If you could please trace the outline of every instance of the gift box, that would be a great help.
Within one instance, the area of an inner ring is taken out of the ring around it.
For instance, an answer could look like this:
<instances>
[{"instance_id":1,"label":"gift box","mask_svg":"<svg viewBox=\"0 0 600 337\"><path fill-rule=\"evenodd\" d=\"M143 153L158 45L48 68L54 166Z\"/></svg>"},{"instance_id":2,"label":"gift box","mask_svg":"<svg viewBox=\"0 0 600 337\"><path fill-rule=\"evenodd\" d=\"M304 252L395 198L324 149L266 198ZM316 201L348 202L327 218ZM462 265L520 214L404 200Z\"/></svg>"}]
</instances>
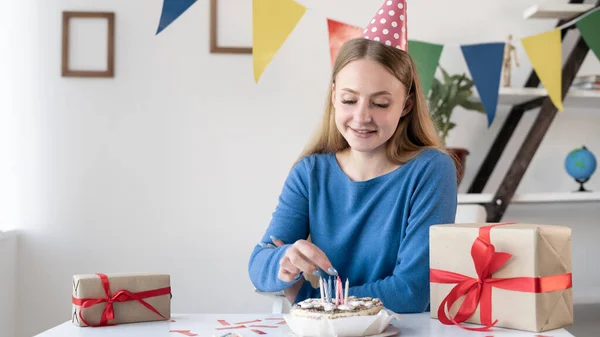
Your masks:
<instances>
[{"instance_id":1,"label":"gift box","mask_svg":"<svg viewBox=\"0 0 600 337\"><path fill-rule=\"evenodd\" d=\"M72 299L73 309L72 322L79 326L101 326L128 323L164 320L170 319L171 299L170 276L163 274L138 273L122 274L98 274L73 275Z\"/></svg>"},{"instance_id":2,"label":"gift box","mask_svg":"<svg viewBox=\"0 0 600 337\"><path fill-rule=\"evenodd\" d=\"M563 226L511 223L495 224L457 224L435 225L430 227L430 277L431 317L439 319L443 324L460 326L468 330L485 331L494 326L534 332L540 332L560 328L573 323L571 260L571 229ZM479 325L467 325L463 323L473 323Z\"/></svg>"}]
</instances>

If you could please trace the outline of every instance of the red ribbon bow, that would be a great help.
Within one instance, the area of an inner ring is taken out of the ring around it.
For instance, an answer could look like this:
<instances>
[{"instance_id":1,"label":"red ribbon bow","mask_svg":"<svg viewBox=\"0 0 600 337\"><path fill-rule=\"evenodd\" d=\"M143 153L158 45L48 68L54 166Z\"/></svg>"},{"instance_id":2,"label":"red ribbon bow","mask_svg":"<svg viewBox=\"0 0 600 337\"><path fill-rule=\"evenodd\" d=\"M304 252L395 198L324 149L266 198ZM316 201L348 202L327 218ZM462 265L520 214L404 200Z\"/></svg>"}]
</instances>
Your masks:
<instances>
[{"instance_id":1,"label":"red ribbon bow","mask_svg":"<svg viewBox=\"0 0 600 337\"><path fill-rule=\"evenodd\" d=\"M435 269L430 269L430 281L434 283L457 283L441 303L438 309L438 319L444 324L449 325L454 324L464 329L472 331L487 331L499 321L492 321L492 287L523 292L541 293L567 289L572 287L571 273L540 277L491 278L491 275L502 267L510 259L511 254L496 251L490 240L490 230L496 226L510 224L508 223L480 227L478 237L472 245L471 253L478 278L474 278L461 274ZM480 320L483 327L477 328L466 327L460 324L470 318L480 304ZM466 296L454 319L446 314L446 307L449 311L453 304L462 296Z\"/></svg>"},{"instance_id":2,"label":"red ribbon bow","mask_svg":"<svg viewBox=\"0 0 600 337\"><path fill-rule=\"evenodd\" d=\"M110 287L108 277L104 274L97 274L100 277L106 296L105 298L96 298L80 299L73 297L72 301L74 305L81 306L79 313L79 317L83 323L89 326L107 326L109 321L115 318L113 303L130 301L134 300L139 302L153 312L165 319L168 319L152 306L142 299L158 296L170 294L172 288L168 287L153 290L134 293L127 290L120 290L116 292L111 296L110 293ZM91 325L82 316L83 309L99 304L106 302L107 304L102 314L98 325Z\"/></svg>"}]
</instances>

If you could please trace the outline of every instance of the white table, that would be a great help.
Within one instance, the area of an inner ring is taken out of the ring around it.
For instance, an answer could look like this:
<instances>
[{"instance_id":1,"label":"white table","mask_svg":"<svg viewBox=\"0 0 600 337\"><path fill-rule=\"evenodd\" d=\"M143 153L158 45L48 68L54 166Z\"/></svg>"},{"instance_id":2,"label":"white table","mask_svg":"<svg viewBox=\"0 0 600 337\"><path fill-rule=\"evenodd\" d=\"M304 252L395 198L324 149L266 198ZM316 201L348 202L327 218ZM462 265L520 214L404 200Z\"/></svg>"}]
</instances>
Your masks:
<instances>
[{"instance_id":1,"label":"white table","mask_svg":"<svg viewBox=\"0 0 600 337\"><path fill-rule=\"evenodd\" d=\"M186 333L174 332L180 330L184 332L189 330L189 334L201 337L221 336L231 331L239 333L244 337L270 337L274 336L283 337L289 337L294 336L285 324L279 324L283 315L263 314L172 314L172 322L167 321L136 323L96 328L80 327L74 325L68 321L38 335L38 337L108 337L186 337ZM399 337L441 337L445 336L494 337L508 336L513 337L534 337L538 336L551 337L572 337L574 336L564 329L558 329L541 333L534 333L498 328L494 328L487 332L470 332L455 326L445 326L438 321L430 318L429 313L403 314L400 320L392 320L393 325L400 329ZM245 324L246 328L231 330L215 330L224 327L218 320L224 320L231 324L248 321L261 320L258 322ZM275 326L277 328L249 327L253 325L262 325ZM250 330L253 329L259 330L265 333L264 335Z\"/></svg>"}]
</instances>

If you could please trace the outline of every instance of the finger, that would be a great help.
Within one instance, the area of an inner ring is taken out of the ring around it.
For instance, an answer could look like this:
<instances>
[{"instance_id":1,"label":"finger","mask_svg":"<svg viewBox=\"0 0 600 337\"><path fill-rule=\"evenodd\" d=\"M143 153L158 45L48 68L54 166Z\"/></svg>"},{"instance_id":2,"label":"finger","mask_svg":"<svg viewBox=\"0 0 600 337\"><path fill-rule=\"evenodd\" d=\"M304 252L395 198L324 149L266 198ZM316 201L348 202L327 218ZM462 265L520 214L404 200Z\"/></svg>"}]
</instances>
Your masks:
<instances>
[{"instance_id":1,"label":"finger","mask_svg":"<svg viewBox=\"0 0 600 337\"><path fill-rule=\"evenodd\" d=\"M292 282L296 278L295 275L289 273L280 269L280 271L278 274L278 278L283 281L286 282Z\"/></svg>"},{"instance_id":2,"label":"finger","mask_svg":"<svg viewBox=\"0 0 600 337\"><path fill-rule=\"evenodd\" d=\"M296 247L292 246L288 250L285 255L289 258L289 262L297 268L307 274L319 275L317 270L317 266L304 256Z\"/></svg>"},{"instance_id":3,"label":"finger","mask_svg":"<svg viewBox=\"0 0 600 337\"><path fill-rule=\"evenodd\" d=\"M308 260L329 274L335 276L339 275L333 266L327 257L324 252L315 245L306 241L299 241L294 244L299 252Z\"/></svg>"},{"instance_id":4,"label":"finger","mask_svg":"<svg viewBox=\"0 0 600 337\"><path fill-rule=\"evenodd\" d=\"M292 275L293 277L301 272L301 270L294 265L290 260L288 256L286 255L281 259L280 264L280 270L284 273Z\"/></svg>"},{"instance_id":5,"label":"finger","mask_svg":"<svg viewBox=\"0 0 600 337\"><path fill-rule=\"evenodd\" d=\"M274 236L272 234L270 237L272 241L275 245L275 246L279 247L285 244L282 240L280 240Z\"/></svg>"}]
</instances>

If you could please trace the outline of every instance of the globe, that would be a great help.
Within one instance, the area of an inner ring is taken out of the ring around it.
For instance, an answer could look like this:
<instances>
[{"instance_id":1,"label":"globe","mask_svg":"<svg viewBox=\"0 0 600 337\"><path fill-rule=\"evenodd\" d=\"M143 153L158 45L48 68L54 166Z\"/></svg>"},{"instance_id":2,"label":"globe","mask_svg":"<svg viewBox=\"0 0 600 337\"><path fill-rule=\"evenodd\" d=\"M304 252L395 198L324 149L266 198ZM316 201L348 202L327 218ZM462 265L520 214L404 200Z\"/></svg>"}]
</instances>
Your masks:
<instances>
[{"instance_id":1,"label":"globe","mask_svg":"<svg viewBox=\"0 0 600 337\"><path fill-rule=\"evenodd\" d=\"M597 166L596 158L593 153L588 150L584 145L581 148L575 149L569 152L565 160L565 168L567 172L574 180L580 184L580 187L578 191L588 191L583 186L584 183L588 181L595 171Z\"/></svg>"}]
</instances>

